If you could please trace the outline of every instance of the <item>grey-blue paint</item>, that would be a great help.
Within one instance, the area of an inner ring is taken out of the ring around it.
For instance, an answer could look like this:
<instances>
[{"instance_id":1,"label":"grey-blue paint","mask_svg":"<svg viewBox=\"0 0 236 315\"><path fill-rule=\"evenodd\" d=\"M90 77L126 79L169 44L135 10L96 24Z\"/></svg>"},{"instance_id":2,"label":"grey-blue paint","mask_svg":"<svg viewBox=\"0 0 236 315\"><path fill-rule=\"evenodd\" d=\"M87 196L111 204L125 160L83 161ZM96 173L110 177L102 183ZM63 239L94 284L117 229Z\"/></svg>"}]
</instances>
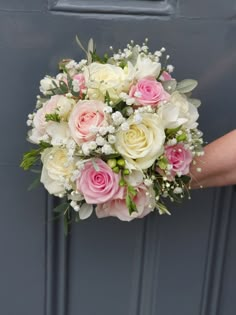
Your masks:
<instances>
[{"instance_id":1,"label":"grey-blue paint","mask_svg":"<svg viewBox=\"0 0 236 315\"><path fill-rule=\"evenodd\" d=\"M73 0L45 1L12 1L0 0L0 54L1 76L0 92L1 100L0 131L0 195L1 199L0 242L1 253L0 266L0 306L2 315L88 315L107 314L120 315L232 315L236 313L235 293L236 274L235 270L236 260L235 232L236 228L236 205L235 190L230 188L201 190L193 192L192 200L186 200L182 206L171 205L172 217L165 217L153 214L143 220L125 224L114 219L98 220L94 218L74 226L68 239L64 241L61 221L53 220L51 212L55 201L45 193L42 187L32 192L26 191L34 174L26 174L18 168L21 155L30 146L25 140L27 129L25 122L28 114L34 107L40 79L46 74L56 74L56 64L60 59L69 57L78 59L84 57L74 40L77 33L84 43L91 37L95 39L99 52L104 53L110 45L118 49L131 39L142 42L145 37L149 37L151 49L166 46L176 68L174 73L178 79L189 77L198 79L200 84L194 95L202 99L200 125L205 134L205 139L209 141L235 128L235 89L236 45L235 0L223 1L137 1L86 1Z\"/></svg>"}]
</instances>

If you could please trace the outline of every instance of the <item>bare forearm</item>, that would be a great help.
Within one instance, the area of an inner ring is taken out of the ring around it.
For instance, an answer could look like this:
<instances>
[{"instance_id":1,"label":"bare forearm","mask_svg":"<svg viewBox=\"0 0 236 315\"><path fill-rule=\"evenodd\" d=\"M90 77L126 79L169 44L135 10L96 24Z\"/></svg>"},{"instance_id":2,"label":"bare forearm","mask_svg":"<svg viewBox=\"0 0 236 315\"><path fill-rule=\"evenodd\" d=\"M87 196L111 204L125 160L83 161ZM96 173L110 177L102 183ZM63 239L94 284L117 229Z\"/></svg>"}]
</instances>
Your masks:
<instances>
[{"instance_id":1,"label":"bare forearm","mask_svg":"<svg viewBox=\"0 0 236 315\"><path fill-rule=\"evenodd\" d=\"M205 147L205 155L200 157L195 158L196 165L192 165L191 170L190 169L192 178L191 185L192 188L199 188L200 186L207 187L225 186L228 185L236 184L236 130L233 131L219 138L211 143ZM199 168L201 169L201 172L198 172Z\"/></svg>"}]
</instances>

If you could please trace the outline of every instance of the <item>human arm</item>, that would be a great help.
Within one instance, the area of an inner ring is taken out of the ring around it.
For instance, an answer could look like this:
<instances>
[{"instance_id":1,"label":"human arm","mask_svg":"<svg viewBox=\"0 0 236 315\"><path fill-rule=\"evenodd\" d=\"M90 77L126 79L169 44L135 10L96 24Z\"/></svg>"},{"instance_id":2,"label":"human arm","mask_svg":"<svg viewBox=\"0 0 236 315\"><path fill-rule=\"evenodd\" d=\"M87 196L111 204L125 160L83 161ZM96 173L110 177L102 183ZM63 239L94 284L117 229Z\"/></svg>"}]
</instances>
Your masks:
<instances>
[{"instance_id":1,"label":"human arm","mask_svg":"<svg viewBox=\"0 0 236 315\"><path fill-rule=\"evenodd\" d=\"M192 179L190 185L191 188L209 187L213 187L231 185L236 184L236 129L232 131L214 141L204 147L205 155L195 158L196 164L191 166L190 171ZM201 169L201 172L198 170Z\"/></svg>"}]
</instances>

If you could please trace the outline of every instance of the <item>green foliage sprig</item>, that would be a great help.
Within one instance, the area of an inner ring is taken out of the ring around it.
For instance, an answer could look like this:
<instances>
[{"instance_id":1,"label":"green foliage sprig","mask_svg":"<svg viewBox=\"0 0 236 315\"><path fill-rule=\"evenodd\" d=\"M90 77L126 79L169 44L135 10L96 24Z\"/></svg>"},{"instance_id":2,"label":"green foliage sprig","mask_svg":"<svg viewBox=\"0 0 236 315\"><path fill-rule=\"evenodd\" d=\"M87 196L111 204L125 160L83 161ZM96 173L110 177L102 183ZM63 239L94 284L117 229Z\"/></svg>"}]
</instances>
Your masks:
<instances>
[{"instance_id":1,"label":"green foliage sprig","mask_svg":"<svg viewBox=\"0 0 236 315\"><path fill-rule=\"evenodd\" d=\"M39 161L41 152L42 152L47 148L51 147L51 144L49 144L43 141L42 140L39 144L39 148L37 149L33 149L25 153L23 156L22 163L21 161L20 167L24 169L24 170L28 170L33 166Z\"/></svg>"}]
</instances>

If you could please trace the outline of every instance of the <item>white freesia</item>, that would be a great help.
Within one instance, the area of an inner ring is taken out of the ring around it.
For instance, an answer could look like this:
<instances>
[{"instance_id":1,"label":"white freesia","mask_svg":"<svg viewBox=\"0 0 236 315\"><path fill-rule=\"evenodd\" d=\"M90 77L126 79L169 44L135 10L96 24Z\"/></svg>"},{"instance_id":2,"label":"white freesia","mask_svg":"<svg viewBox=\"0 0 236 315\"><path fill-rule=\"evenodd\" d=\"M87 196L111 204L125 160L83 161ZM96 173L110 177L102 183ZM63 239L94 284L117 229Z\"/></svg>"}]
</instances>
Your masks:
<instances>
[{"instance_id":1,"label":"white freesia","mask_svg":"<svg viewBox=\"0 0 236 315\"><path fill-rule=\"evenodd\" d=\"M52 95L52 92L49 90L56 87L53 84L53 79L56 83L58 81L53 78L49 76L45 76L40 82L40 86L39 88L41 93L43 93L45 95Z\"/></svg>"},{"instance_id":2,"label":"white freesia","mask_svg":"<svg viewBox=\"0 0 236 315\"><path fill-rule=\"evenodd\" d=\"M157 62L151 60L148 56L139 54L137 60L135 67L135 78L138 80L147 77L153 77L157 78L159 76L161 68L161 64Z\"/></svg>"},{"instance_id":3,"label":"white freesia","mask_svg":"<svg viewBox=\"0 0 236 315\"><path fill-rule=\"evenodd\" d=\"M28 141L35 144L39 144L41 140L42 141L46 141L47 139L46 140L47 136L49 140L49 138L46 134L42 134L38 129L34 128L32 128L32 129L28 131Z\"/></svg>"},{"instance_id":4,"label":"white freesia","mask_svg":"<svg viewBox=\"0 0 236 315\"><path fill-rule=\"evenodd\" d=\"M62 120L67 120L70 113L72 109L75 104L75 101L73 99L65 97L66 96L61 96L58 100L57 104L57 108L56 111L59 115Z\"/></svg>"},{"instance_id":5,"label":"white freesia","mask_svg":"<svg viewBox=\"0 0 236 315\"><path fill-rule=\"evenodd\" d=\"M164 148L165 134L164 129L161 123L156 114L143 113L141 114L142 120L139 124L135 123L133 115L129 117L127 121L129 124L129 130L125 131L119 130L116 135L117 140L115 145L116 149L125 159L128 163L133 164L135 169L139 170L146 169L151 166L154 162L163 152Z\"/></svg>"},{"instance_id":6,"label":"white freesia","mask_svg":"<svg viewBox=\"0 0 236 315\"><path fill-rule=\"evenodd\" d=\"M41 177L41 181L50 194L53 194L57 196L65 195L65 187L64 182L69 181L75 166L74 162L69 162L67 158L67 150L59 147L51 147L53 148L48 148L43 151L41 158L43 165Z\"/></svg>"},{"instance_id":7,"label":"white freesia","mask_svg":"<svg viewBox=\"0 0 236 315\"><path fill-rule=\"evenodd\" d=\"M112 101L116 101L120 98L119 96L121 92L127 92L131 84L132 78L132 70L126 69L125 70L120 67L114 65L108 64L102 64L94 62L89 65L90 66L85 67L84 73L86 85L88 88L88 95L90 99L94 99L104 101L106 93L108 93Z\"/></svg>"},{"instance_id":8,"label":"white freesia","mask_svg":"<svg viewBox=\"0 0 236 315\"><path fill-rule=\"evenodd\" d=\"M135 187L140 185L143 181L143 173L141 171L133 170L132 170L130 174L127 177L126 175L126 180L131 186Z\"/></svg>"},{"instance_id":9,"label":"white freesia","mask_svg":"<svg viewBox=\"0 0 236 315\"><path fill-rule=\"evenodd\" d=\"M33 121L33 126L34 128L30 131L29 136L29 141L38 144L41 140L45 141L45 137L48 137L47 129L52 123L52 121L47 121L46 119L46 115L49 114L58 114L60 118L62 121L66 121L75 103L74 99L69 99L66 97L62 95L53 95L48 101L44 103L42 107L38 110L34 116Z\"/></svg>"},{"instance_id":10,"label":"white freesia","mask_svg":"<svg viewBox=\"0 0 236 315\"><path fill-rule=\"evenodd\" d=\"M198 111L194 105L189 102L186 96L179 93L179 92L175 91L171 96L168 102L169 103L162 103L158 108L158 114L160 117L163 123L165 128L176 128L182 125L187 128L188 128L192 129L197 127L198 125L197 120L199 116Z\"/></svg>"},{"instance_id":11,"label":"white freesia","mask_svg":"<svg viewBox=\"0 0 236 315\"><path fill-rule=\"evenodd\" d=\"M68 125L68 123L64 122L59 122L61 123L56 122L52 122L46 126L46 133L50 136L51 140L50 143L54 146L62 145L66 145L67 144L69 140L71 135L70 132Z\"/></svg>"}]
</instances>

